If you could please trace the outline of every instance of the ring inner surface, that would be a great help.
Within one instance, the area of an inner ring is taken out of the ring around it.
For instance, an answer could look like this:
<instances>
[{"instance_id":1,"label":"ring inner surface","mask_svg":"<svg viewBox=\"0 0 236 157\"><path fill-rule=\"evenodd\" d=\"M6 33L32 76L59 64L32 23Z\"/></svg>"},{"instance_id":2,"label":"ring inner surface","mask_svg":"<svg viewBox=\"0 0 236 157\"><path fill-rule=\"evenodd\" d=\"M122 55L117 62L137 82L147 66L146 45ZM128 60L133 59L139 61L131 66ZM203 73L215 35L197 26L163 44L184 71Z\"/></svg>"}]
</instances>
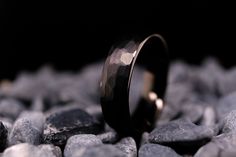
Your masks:
<instances>
[{"instance_id":1,"label":"ring inner surface","mask_svg":"<svg viewBox=\"0 0 236 157\"><path fill-rule=\"evenodd\" d=\"M167 71L168 65L167 58L167 54L165 44L162 39L156 36L152 36L144 42L144 43L137 54L135 63L133 63L133 75L130 84L130 92L135 92L131 89L139 89L139 98L136 102L138 103L134 106L136 107L132 112L132 103L130 103L130 113L132 113L132 119L134 127L139 129L136 131L142 132L147 131L151 131L153 127L155 121L160 112L163 108L163 101L162 101L164 94L166 85ZM142 67L142 75L135 74L136 67ZM134 78L138 76L139 78ZM139 82L141 82L141 87ZM137 86L139 87L132 87Z\"/></svg>"}]
</instances>

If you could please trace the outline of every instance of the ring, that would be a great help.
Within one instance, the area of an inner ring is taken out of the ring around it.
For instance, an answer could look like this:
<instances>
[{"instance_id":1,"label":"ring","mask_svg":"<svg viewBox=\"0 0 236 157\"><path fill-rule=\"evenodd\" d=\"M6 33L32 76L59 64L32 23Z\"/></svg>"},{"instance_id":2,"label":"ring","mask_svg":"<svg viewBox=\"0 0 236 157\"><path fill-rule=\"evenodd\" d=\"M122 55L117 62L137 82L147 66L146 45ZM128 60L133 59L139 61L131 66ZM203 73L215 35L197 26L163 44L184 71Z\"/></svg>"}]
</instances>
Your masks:
<instances>
[{"instance_id":1,"label":"ring","mask_svg":"<svg viewBox=\"0 0 236 157\"><path fill-rule=\"evenodd\" d=\"M131 136L136 139L139 138L142 133L146 131L148 132L152 130L154 126L154 123L161 112L164 106L163 100L166 88L168 68L169 63L168 61L167 44L161 35L157 34L153 34L142 40L131 40L127 42L123 42L114 48L112 48L104 64L100 83L101 95L100 100L104 119L108 124L111 127L123 136ZM136 60L144 67L143 80L144 80L142 93L135 111L131 116L129 102L130 83L131 85L132 76Z\"/></svg>"}]
</instances>

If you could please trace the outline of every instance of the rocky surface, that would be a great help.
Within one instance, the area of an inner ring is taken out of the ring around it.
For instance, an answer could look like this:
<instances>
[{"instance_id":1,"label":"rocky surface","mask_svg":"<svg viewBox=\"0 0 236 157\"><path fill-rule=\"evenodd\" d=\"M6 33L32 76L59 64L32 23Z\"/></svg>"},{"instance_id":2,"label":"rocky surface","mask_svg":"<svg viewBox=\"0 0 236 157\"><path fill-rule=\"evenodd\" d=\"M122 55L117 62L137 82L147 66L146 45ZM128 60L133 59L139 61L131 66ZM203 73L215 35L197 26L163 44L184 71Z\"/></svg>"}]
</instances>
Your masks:
<instances>
[{"instance_id":1,"label":"rocky surface","mask_svg":"<svg viewBox=\"0 0 236 157\"><path fill-rule=\"evenodd\" d=\"M102 67L102 63L100 62L89 65L77 72L73 71L60 72L48 66L43 67L34 73L22 72L12 81L6 81L0 82L0 157L26 157L30 156L41 157L91 157L95 156L100 157L133 157L137 156L144 157L160 156L167 157L225 157L236 156L235 148L236 144L236 83L235 79L236 73L235 66L229 69L223 68L215 58L208 58L198 65L192 65L179 61L172 62L170 66L167 90L165 97L165 107L153 130L142 135L140 146L136 143L132 137L125 137L121 138L117 133L104 122L99 100L99 83ZM136 68L131 86L130 101L130 109L132 113L136 106L142 85L142 69Z\"/></svg>"},{"instance_id":2,"label":"rocky surface","mask_svg":"<svg viewBox=\"0 0 236 157\"><path fill-rule=\"evenodd\" d=\"M67 143L64 150L64 156L67 157L73 157L73 154L76 154L77 151L81 149L95 146L100 145L102 145L102 141L99 138L92 134L82 134L80 135L75 135L71 137L67 140Z\"/></svg>"},{"instance_id":3,"label":"rocky surface","mask_svg":"<svg viewBox=\"0 0 236 157\"><path fill-rule=\"evenodd\" d=\"M21 143L28 143L36 145L40 144L41 142L42 137L43 133L43 128L45 119L43 113L39 112L27 112L20 115L20 116L15 122L9 135L8 139L8 143L9 145L13 145Z\"/></svg>"},{"instance_id":4,"label":"rocky surface","mask_svg":"<svg viewBox=\"0 0 236 157\"><path fill-rule=\"evenodd\" d=\"M66 109L58 111L55 112L50 114L46 119L44 133L44 142L47 143L51 143L55 145L61 146L65 145L65 144L69 137L73 135L80 134L98 134L101 130L102 128L98 122L90 115L86 112L78 108L73 108L69 109Z\"/></svg>"}]
</instances>

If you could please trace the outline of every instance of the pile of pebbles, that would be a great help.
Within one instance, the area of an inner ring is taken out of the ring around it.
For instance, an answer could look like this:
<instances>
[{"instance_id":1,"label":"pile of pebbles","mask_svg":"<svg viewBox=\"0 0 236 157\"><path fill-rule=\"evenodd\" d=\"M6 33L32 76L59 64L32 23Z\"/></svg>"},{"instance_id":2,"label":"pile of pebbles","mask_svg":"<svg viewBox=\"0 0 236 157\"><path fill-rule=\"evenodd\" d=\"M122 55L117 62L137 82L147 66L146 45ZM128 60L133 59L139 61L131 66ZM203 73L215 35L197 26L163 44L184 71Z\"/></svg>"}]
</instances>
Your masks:
<instances>
[{"instance_id":1,"label":"pile of pebbles","mask_svg":"<svg viewBox=\"0 0 236 157\"><path fill-rule=\"evenodd\" d=\"M20 73L14 81L2 81L0 85L0 157L91 157L95 156L100 157L154 157L158 156L163 157L211 157L236 156L236 67L229 69L223 68L217 60L213 58L208 58L199 65L191 65L181 61L172 62L169 70L168 85L165 99L166 105L160 118L155 124L156 127L149 133L147 132L143 133L140 148L137 148L135 141L132 137L120 138L118 134L104 122L99 100L99 83L103 62L94 63L84 68L78 72L59 72L49 66L45 66L33 73L25 72ZM141 73L142 69L137 69L134 76L131 97L131 105L138 101L139 89L142 84Z\"/></svg>"}]
</instances>

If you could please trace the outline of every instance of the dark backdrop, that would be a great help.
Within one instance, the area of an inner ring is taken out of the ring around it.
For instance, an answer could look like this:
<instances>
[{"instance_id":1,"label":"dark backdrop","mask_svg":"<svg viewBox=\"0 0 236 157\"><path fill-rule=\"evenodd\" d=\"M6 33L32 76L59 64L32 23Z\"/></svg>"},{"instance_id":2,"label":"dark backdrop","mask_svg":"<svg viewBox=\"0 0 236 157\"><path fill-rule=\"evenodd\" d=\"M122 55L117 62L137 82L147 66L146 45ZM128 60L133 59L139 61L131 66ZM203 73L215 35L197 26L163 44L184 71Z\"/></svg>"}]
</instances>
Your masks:
<instances>
[{"instance_id":1,"label":"dark backdrop","mask_svg":"<svg viewBox=\"0 0 236 157\"><path fill-rule=\"evenodd\" d=\"M112 2L104 4L97 2L87 1L82 3L65 1L60 2L14 1L0 0L0 79L4 78L13 79L19 71L24 70L34 71L42 65L46 63L50 63L60 70L77 70L89 63L105 58L111 46L116 42L134 36L145 36L154 33L159 33L166 39L169 47L171 60L179 58L191 63L196 64L200 62L207 56L213 56L219 59L222 64L226 67L230 67L236 64L234 55L235 51L235 16L225 4L219 4L213 3L207 0L190 0L186 2L165 2L159 1L142 3L120 2Z\"/></svg>"}]
</instances>

